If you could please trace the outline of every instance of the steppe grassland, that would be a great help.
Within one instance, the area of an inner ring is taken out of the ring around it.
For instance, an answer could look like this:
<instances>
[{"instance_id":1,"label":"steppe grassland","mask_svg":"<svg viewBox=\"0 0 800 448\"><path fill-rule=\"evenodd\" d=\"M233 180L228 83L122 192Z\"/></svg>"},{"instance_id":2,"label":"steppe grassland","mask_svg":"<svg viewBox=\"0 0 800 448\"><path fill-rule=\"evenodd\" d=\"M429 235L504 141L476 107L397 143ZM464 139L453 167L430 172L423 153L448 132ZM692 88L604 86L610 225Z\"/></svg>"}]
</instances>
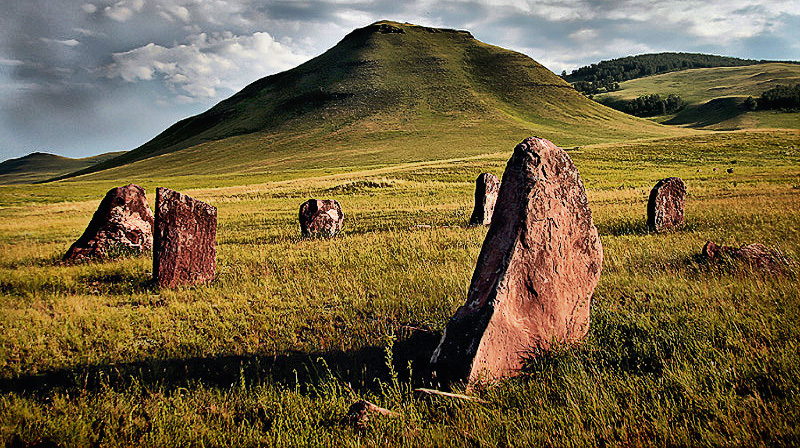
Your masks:
<instances>
[{"instance_id":1,"label":"steppe grassland","mask_svg":"<svg viewBox=\"0 0 800 448\"><path fill-rule=\"evenodd\" d=\"M471 210L474 178L483 170L500 175L511 151L441 163L409 164L279 183L187 191L219 208L218 280L211 285L167 291L155 291L148 283L151 262L148 256L73 267L54 263L83 230L103 193L114 184L80 183L47 186L5 187L0 191L17 202L0 210L0 375L0 430L4 441L49 441L66 444L220 445L355 444L425 445L474 444L793 444L800 438L799 296L796 277L765 277L749 271L705 266L694 258L707 239L734 245L760 241L800 260L800 132L761 130L569 148L586 185L605 254L602 278L594 296L591 331L585 343L533 360L527 375L479 392L489 405L413 400L406 380L408 365L402 355L408 326L441 331L454 309L463 302L486 228L463 228ZM648 190L659 178L681 176L688 185L687 228L673 234L649 235L644 230L644 213ZM337 197L347 215L344 235L330 240L301 240L296 221L297 206L309 197ZM358 396L402 413L398 419L375 419L364 435L342 427L337 421ZM155 185L169 185L156 180L146 182L151 202ZM59 197L95 197L91 200L57 202ZM29 193L42 202L19 200Z\"/></svg>"}]
</instances>

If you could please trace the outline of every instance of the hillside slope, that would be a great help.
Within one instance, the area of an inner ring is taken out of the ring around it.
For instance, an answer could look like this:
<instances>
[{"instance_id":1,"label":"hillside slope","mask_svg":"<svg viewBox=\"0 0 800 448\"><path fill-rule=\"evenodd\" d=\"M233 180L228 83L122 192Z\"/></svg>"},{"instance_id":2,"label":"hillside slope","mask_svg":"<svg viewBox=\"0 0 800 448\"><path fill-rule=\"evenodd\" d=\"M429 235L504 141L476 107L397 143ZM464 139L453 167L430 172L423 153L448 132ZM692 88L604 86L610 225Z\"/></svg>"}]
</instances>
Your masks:
<instances>
[{"instance_id":1,"label":"hillside slope","mask_svg":"<svg viewBox=\"0 0 800 448\"><path fill-rule=\"evenodd\" d=\"M676 116L661 117L660 121L669 124L703 127L711 129L735 129L765 127L777 127L800 128L800 114L771 111L748 111L741 105L747 96L759 97L763 92L780 84L793 84L800 83L800 65L787 63L766 63L748 66L694 69L631 80L621 83L619 91L600 94L593 97L600 102L604 102L633 99L646 94L658 94L664 97L669 94L677 94L689 105Z\"/></svg>"},{"instance_id":2,"label":"hillside slope","mask_svg":"<svg viewBox=\"0 0 800 448\"><path fill-rule=\"evenodd\" d=\"M563 145L665 135L675 131L622 114L584 98L559 77L525 55L479 42L466 31L439 29L389 22L381 22L353 31L329 51L293 69L258 80L206 112L178 122L146 144L115 159L75 174L83 174L182 151L179 155L140 165L136 169L158 174L167 170L170 174L225 173L247 169L294 169L311 166L337 166L446 158L454 143L461 145L458 155L470 155L508 144L497 137L505 134L512 143L531 133L546 137ZM307 149L323 141L327 150L321 160Z\"/></svg>"},{"instance_id":3,"label":"hillside slope","mask_svg":"<svg viewBox=\"0 0 800 448\"><path fill-rule=\"evenodd\" d=\"M0 185L32 183L45 180L55 176L70 173L94 165L123 154L123 152L111 152L91 157L75 159L42 152L36 152L19 158L9 159L0 163Z\"/></svg>"},{"instance_id":4,"label":"hillside slope","mask_svg":"<svg viewBox=\"0 0 800 448\"><path fill-rule=\"evenodd\" d=\"M563 78L574 85L580 91L587 94L598 94L603 89L607 91L611 90L616 83L658 74L666 73L695 68L730 67L751 65L775 61L761 61L698 53L664 52L660 53L643 54L608 60L575 69L569 74L562 74Z\"/></svg>"}]
</instances>

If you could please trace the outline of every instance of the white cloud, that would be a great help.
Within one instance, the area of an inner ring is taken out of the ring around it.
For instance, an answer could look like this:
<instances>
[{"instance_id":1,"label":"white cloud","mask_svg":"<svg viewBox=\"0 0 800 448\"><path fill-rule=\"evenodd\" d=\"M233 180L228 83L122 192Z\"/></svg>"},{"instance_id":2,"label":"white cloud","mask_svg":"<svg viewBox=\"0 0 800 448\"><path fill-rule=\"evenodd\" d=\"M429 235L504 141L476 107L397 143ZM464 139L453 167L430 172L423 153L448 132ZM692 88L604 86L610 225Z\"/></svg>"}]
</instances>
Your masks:
<instances>
[{"instance_id":1,"label":"white cloud","mask_svg":"<svg viewBox=\"0 0 800 448\"><path fill-rule=\"evenodd\" d=\"M128 20L137 13L142 11L145 3L144 0L124 0L105 7L104 10L105 15L114 20L120 22L124 22Z\"/></svg>"},{"instance_id":2,"label":"white cloud","mask_svg":"<svg viewBox=\"0 0 800 448\"><path fill-rule=\"evenodd\" d=\"M258 32L251 35L237 36L230 33L210 35L204 33L190 37L189 43L167 47L152 43L126 52L113 54L114 63L108 66L106 72L108 77L119 77L129 82L148 81L161 78L177 95L193 98L215 98L225 91L236 91L258 78L293 67L307 60L306 56L294 53L290 48L274 40L268 33Z\"/></svg>"},{"instance_id":3,"label":"white cloud","mask_svg":"<svg viewBox=\"0 0 800 448\"><path fill-rule=\"evenodd\" d=\"M599 37L599 32L594 29L588 29L584 28L569 34L569 38L575 41L580 42L589 42L594 40Z\"/></svg>"},{"instance_id":4,"label":"white cloud","mask_svg":"<svg viewBox=\"0 0 800 448\"><path fill-rule=\"evenodd\" d=\"M20 60L10 59L0 57L0 65L15 66L20 66L24 64L24 62Z\"/></svg>"},{"instance_id":5,"label":"white cloud","mask_svg":"<svg viewBox=\"0 0 800 448\"><path fill-rule=\"evenodd\" d=\"M782 14L800 14L800 2L792 1L757 0L745 2L722 0L634 0L625 3L613 4L613 7L599 14L599 18L615 20L624 20L653 23L655 28L659 28L666 24L674 26L684 26L688 33L715 43L729 42L733 40L752 37L767 31L771 25Z\"/></svg>"},{"instance_id":6,"label":"white cloud","mask_svg":"<svg viewBox=\"0 0 800 448\"><path fill-rule=\"evenodd\" d=\"M90 3L86 3L81 6L81 8L84 12L88 14L92 14L96 12L97 10L98 9L96 5Z\"/></svg>"},{"instance_id":7,"label":"white cloud","mask_svg":"<svg viewBox=\"0 0 800 448\"><path fill-rule=\"evenodd\" d=\"M41 42L53 43L63 45L67 47L74 47L82 44L81 43L81 42L74 39L70 39L64 40L44 38L40 38Z\"/></svg>"}]
</instances>

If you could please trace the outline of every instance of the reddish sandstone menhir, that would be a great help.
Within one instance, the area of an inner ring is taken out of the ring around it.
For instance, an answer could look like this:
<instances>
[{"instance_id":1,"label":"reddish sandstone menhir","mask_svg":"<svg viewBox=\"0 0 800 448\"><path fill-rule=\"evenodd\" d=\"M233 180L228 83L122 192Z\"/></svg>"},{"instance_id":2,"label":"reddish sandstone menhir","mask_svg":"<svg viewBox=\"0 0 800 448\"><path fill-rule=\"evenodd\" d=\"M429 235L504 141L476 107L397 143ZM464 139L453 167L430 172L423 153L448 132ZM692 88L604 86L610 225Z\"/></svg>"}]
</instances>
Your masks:
<instances>
[{"instance_id":1,"label":"reddish sandstone menhir","mask_svg":"<svg viewBox=\"0 0 800 448\"><path fill-rule=\"evenodd\" d=\"M301 229L301 234L306 237L331 237L341 231L343 224L344 214L338 201L334 200L324 200L310 199L299 206L299 221Z\"/></svg>"},{"instance_id":2,"label":"reddish sandstone menhir","mask_svg":"<svg viewBox=\"0 0 800 448\"><path fill-rule=\"evenodd\" d=\"M492 221L478 259L465 304L458 309L447 325L443 336L431 359L434 381L444 385L457 381L467 381L469 385L515 375L523 368L524 359L539 350L548 350L552 342L575 342L588 333L591 297L599 279L603 256L602 247L579 173L566 152L546 139L529 138L517 145L504 173Z\"/></svg>"},{"instance_id":3,"label":"reddish sandstone menhir","mask_svg":"<svg viewBox=\"0 0 800 448\"><path fill-rule=\"evenodd\" d=\"M647 211L647 226L649 231L654 232L661 232L680 229L684 224L684 212L686 192L686 187L682 179L675 177L670 177L659 181L653 188L649 196Z\"/></svg>"},{"instance_id":4,"label":"reddish sandstone menhir","mask_svg":"<svg viewBox=\"0 0 800 448\"><path fill-rule=\"evenodd\" d=\"M499 179L495 175L488 173L481 173L476 180L475 195L475 202L474 209L471 216L469 224L471 226L487 225L491 224L491 219L496 202L500 184Z\"/></svg>"},{"instance_id":5,"label":"reddish sandstone menhir","mask_svg":"<svg viewBox=\"0 0 800 448\"><path fill-rule=\"evenodd\" d=\"M752 268L763 273L771 275L782 275L789 274L792 270L792 263L779 251L757 243L742 246L738 248L730 246L718 245L711 241L707 241L703 248L701 253L702 257L709 261L718 263L722 262L726 259L748 265Z\"/></svg>"},{"instance_id":6,"label":"reddish sandstone menhir","mask_svg":"<svg viewBox=\"0 0 800 448\"><path fill-rule=\"evenodd\" d=\"M139 253L151 250L153 245L153 235L154 219L153 214L147 202L144 188L134 184L110 189L101 202L82 236L72 245L64 256L62 261L82 261L90 259L106 259L117 253L125 252L132 253Z\"/></svg>"},{"instance_id":7,"label":"reddish sandstone menhir","mask_svg":"<svg viewBox=\"0 0 800 448\"><path fill-rule=\"evenodd\" d=\"M209 282L215 278L216 252L217 208L170 189L158 186L156 194L156 206L154 244L154 280L159 287L167 288Z\"/></svg>"}]
</instances>

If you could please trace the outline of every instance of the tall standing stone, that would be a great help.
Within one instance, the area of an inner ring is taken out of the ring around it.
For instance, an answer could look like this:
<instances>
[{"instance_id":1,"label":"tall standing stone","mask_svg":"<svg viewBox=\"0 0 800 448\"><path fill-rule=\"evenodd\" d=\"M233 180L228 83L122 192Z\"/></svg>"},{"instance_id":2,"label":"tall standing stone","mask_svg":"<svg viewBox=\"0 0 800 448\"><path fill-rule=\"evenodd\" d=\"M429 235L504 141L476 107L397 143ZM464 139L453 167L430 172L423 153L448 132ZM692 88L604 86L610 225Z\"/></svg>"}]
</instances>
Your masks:
<instances>
[{"instance_id":1,"label":"tall standing stone","mask_svg":"<svg viewBox=\"0 0 800 448\"><path fill-rule=\"evenodd\" d=\"M661 232L679 229L684 225L684 212L686 192L686 187L682 179L675 177L670 177L659 181L653 188L649 196L647 211L647 226L649 231L654 232Z\"/></svg>"},{"instance_id":2,"label":"tall standing stone","mask_svg":"<svg viewBox=\"0 0 800 448\"><path fill-rule=\"evenodd\" d=\"M73 243L63 258L64 261L79 261L92 258L99 259L105 259L119 252L141 253L152 249L154 220L153 214L147 202L144 188L134 184L110 189L99 205L86 229L80 238Z\"/></svg>"},{"instance_id":3,"label":"tall standing stone","mask_svg":"<svg viewBox=\"0 0 800 448\"><path fill-rule=\"evenodd\" d=\"M342 230L344 214L338 201L334 200L324 200L310 199L300 205L299 216L299 221L302 235L307 237L311 236L318 237L328 237L333 236Z\"/></svg>"},{"instance_id":4,"label":"tall standing stone","mask_svg":"<svg viewBox=\"0 0 800 448\"><path fill-rule=\"evenodd\" d=\"M478 259L465 304L456 311L431 359L435 380L444 384L454 381L488 381L516 374L523 365L525 357L539 349L548 349L552 341L567 342L579 340L588 332L591 296L599 279L603 255L601 243L592 219L584 187L578 172L566 152L549 141L541 138L529 138L517 145L504 173L492 221Z\"/></svg>"},{"instance_id":5,"label":"tall standing stone","mask_svg":"<svg viewBox=\"0 0 800 448\"><path fill-rule=\"evenodd\" d=\"M488 173L481 173L476 180L475 195L475 202L474 209L469 222L470 226L487 225L491 224L492 215L494 210L500 185L500 181L495 175Z\"/></svg>"},{"instance_id":6,"label":"tall standing stone","mask_svg":"<svg viewBox=\"0 0 800 448\"><path fill-rule=\"evenodd\" d=\"M215 278L216 250L217 208L170 189L158 186L156 194L156 205L154 245L154 278L158 286L166 288L208 282Z\"/></svg>"}]
</instances>

